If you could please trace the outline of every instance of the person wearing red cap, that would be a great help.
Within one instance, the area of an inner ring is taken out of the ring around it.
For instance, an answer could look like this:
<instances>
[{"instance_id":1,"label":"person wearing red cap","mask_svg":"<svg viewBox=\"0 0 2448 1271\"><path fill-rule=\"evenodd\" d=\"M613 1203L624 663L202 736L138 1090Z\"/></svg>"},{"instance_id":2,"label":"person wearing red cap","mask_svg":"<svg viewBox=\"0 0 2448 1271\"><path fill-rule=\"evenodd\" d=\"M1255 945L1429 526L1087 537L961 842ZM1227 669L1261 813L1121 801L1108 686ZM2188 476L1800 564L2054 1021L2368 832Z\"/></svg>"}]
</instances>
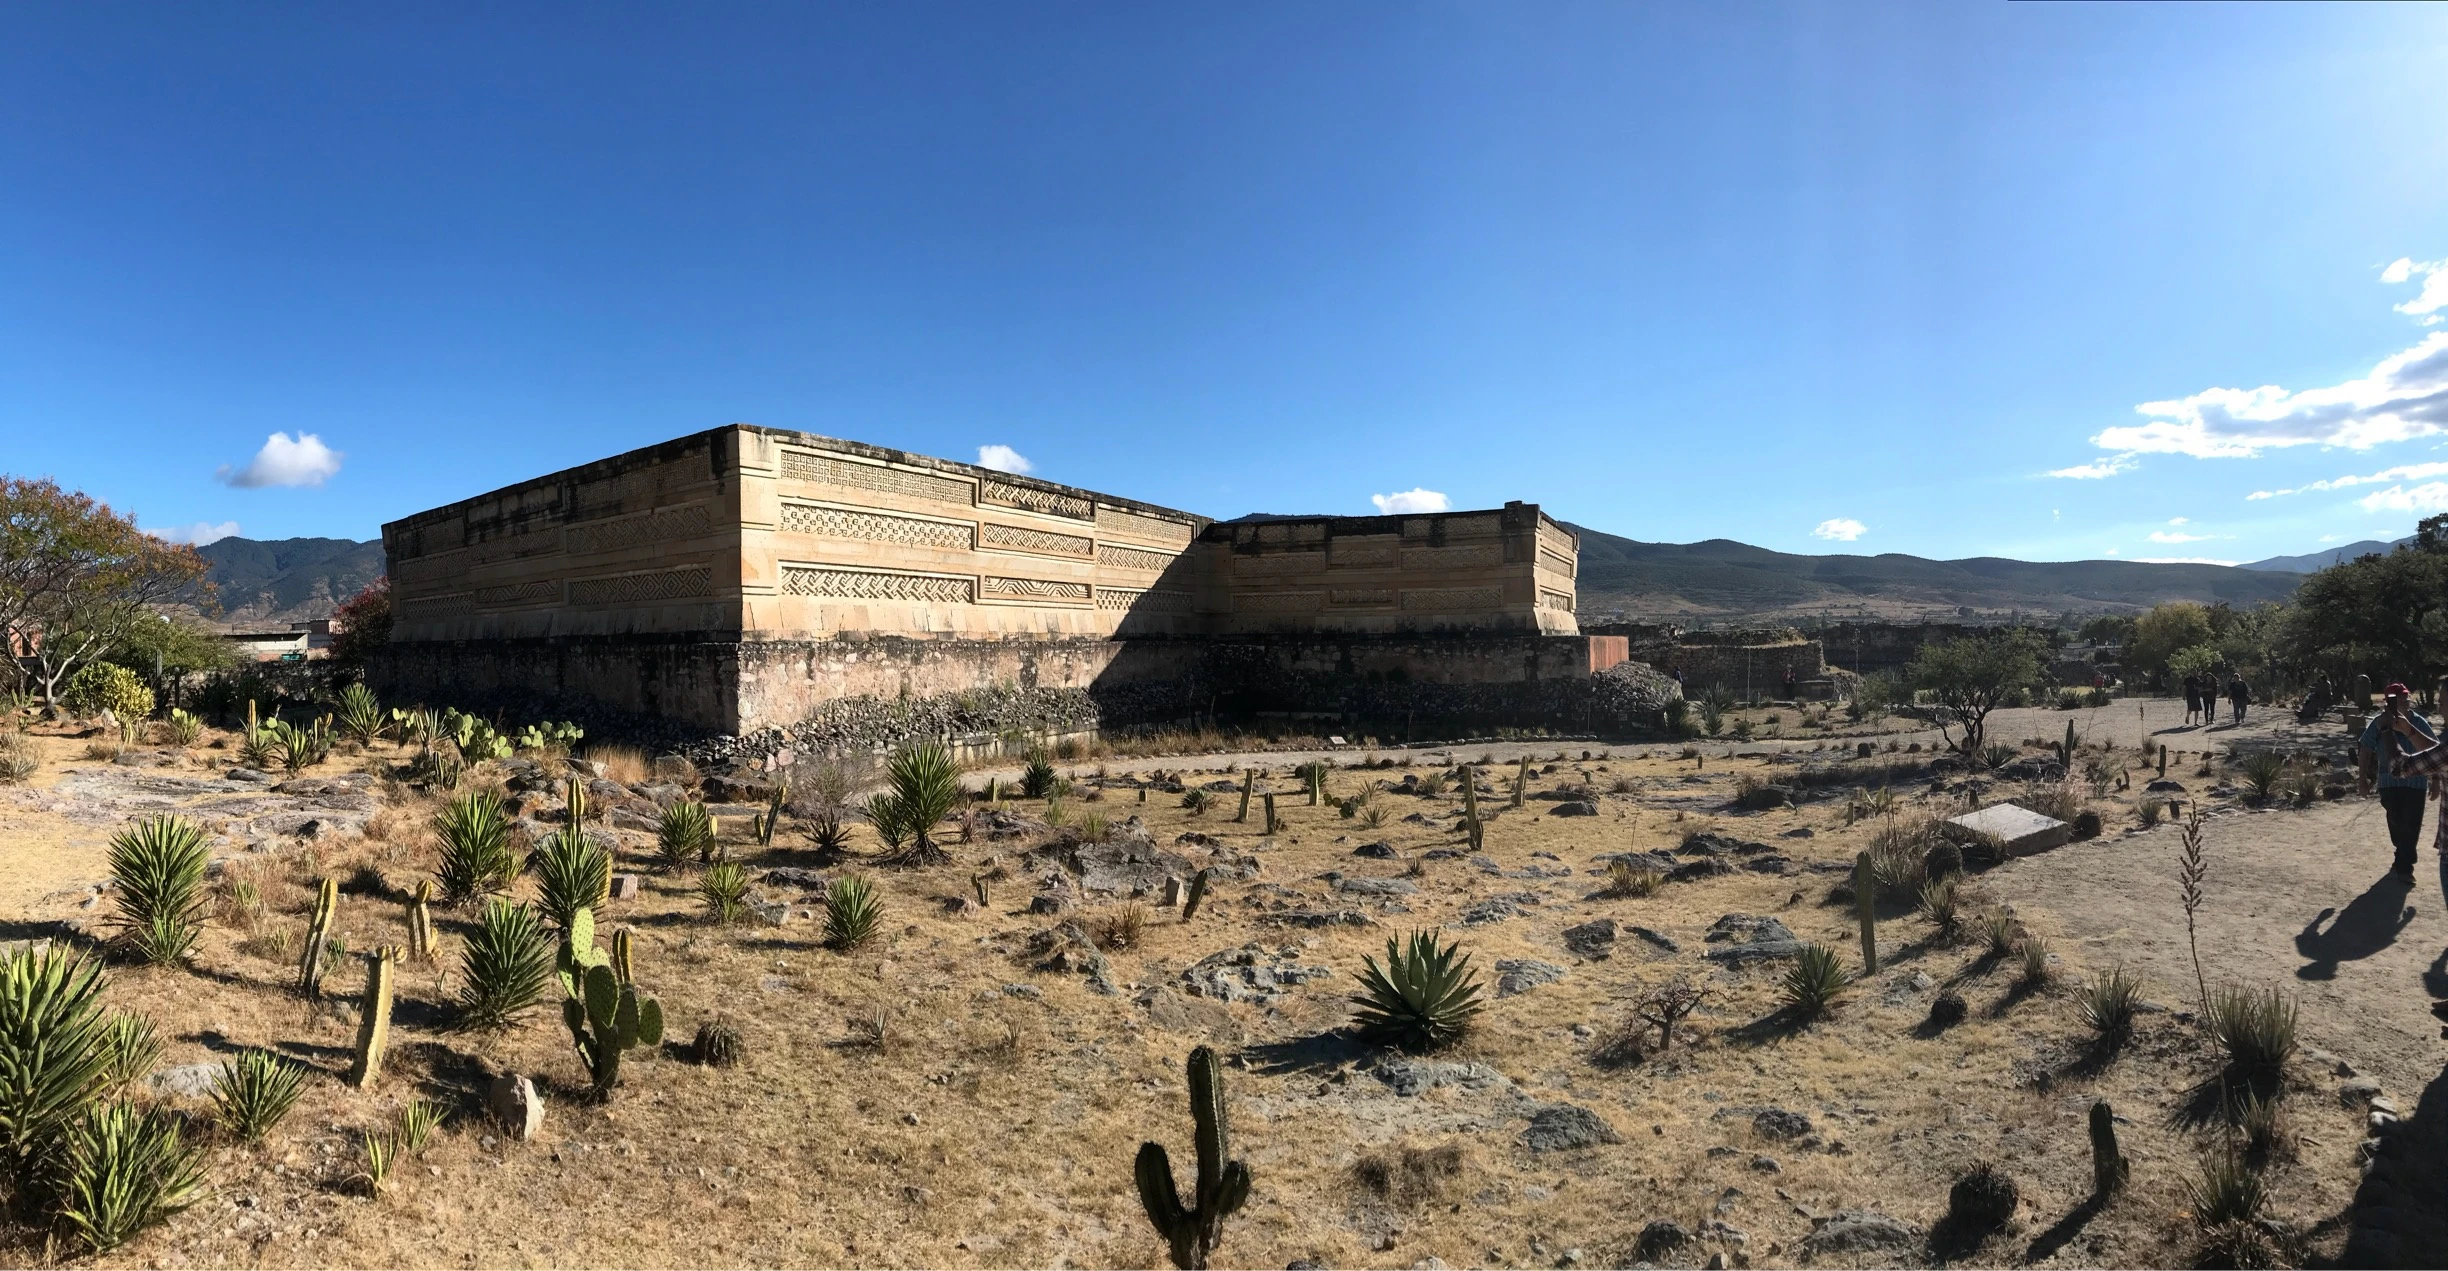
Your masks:
<instances>
[{"instance_id":1,"label":"person wearing red cap","mask_svg":"<svg viewBox=\"0 0 2448 1271\"><path fill-rule=\"evenodd\" d=\"M2385 690L2383 711L2365 727L2359 746L2369 755L2395 854L2392 871L2409 884L2412 880L2429 776L2448 767L2448 747L2439 747L2433 727L2412 705L2408 688L2402 683L2390 683Z\"/></svg>"}]
</instances>

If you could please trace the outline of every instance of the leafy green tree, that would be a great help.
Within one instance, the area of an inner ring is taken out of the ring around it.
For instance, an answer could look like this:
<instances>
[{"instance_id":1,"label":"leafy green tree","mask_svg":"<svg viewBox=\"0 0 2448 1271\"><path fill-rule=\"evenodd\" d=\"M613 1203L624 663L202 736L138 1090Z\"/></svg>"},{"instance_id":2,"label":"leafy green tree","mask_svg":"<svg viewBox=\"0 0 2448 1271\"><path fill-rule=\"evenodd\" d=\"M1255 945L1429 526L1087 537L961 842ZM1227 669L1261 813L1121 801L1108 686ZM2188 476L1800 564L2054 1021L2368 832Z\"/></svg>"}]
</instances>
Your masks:
<instances>
[{"instance_id":1,"label":"leafy green tree","mask_svg":"<svg viewBox=\"0 0 2448 1271\"><path fill-rule=\"evenodd\" d=\"M1999 631L1923 645L1907 669L1908 681L1917 689L1928 692L1935 703L1948 709L1952 719L1943 714L1937 722L1942 734L1962 755L1978 755L1984 740L1987 715L2016 699L2042 680L2048 648L2038 632L2010 627Z\"/></svg>"},{"instance_id":2,"label":"leafy green tree","mask_svg":"<svg viewBox=\"0 0 2448 1271\"><path fill-rule=\"evenodd\" d=\"M2124 647L2124 664L2128 678L2138 683L2156 680L2169 670L2169 660L2180 650L2211 643L2214 637L2211 608L2194 602L2172 602L2161 604L2134 620L2133 629Z\"/></svg>"},{"instance_id":3,"label":"leafy green tree","mask_svg":"<svg viewBox=\"0 0 2448 1271\"><path fill-rule=\"evenodd\" d=\"M154 617L148 606L185 588L205 572L205 561L191 548L166 543L140 531L133 520L82 493L66 491L53 481L0 476L0 641L32 664L33 677L49 710L56 716L61 685L79 668L106 655L135 626Z\"/></svg>"},{"instance_id":4,"label":"leafy green tree","mask_svg":"<svg viewBox=\"0 0 2448 1271\"><path fill-rule=\"evenodd\" d=\"M2341 684L2358 671L2371 672L2377 680L2403 679L2410 683L2428 683L2448 667L2448 531L2448 516L2426 518L2416 543L2385 554L2371 554L2312 573L2303 582L2275 642L2281 653L2305 668L2329 671Z\"/></svg>"}]
</instances>

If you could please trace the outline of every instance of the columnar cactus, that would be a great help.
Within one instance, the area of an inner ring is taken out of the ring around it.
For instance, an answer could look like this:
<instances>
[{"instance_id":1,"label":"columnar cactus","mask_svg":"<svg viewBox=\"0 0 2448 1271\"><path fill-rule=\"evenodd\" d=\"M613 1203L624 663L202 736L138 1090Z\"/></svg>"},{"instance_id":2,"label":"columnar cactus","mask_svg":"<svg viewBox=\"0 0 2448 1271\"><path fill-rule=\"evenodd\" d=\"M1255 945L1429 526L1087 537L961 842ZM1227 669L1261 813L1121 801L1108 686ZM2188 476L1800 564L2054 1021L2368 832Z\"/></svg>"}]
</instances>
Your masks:
<instances>
[{"instance_id":1,"label":"columnar cactus","mask_svg":"<svg viewBox=\"0 0 2448 1271\"><path fill-rule=\"evenodd\" d=\"M1471 850L1475 852L1482 850L1484 839L1484 827L1480 816L1476 791L1476 773L1466 765L1462 770L1462 784L1465 806L1464 826Z\"/></svg>"},{"instance_id":2,"label":"columnar cactus","mask_svg":"<svg viewBox=\"0 0 2448 1271\"><path fill-rule=\"evenodd\" d=\"M1236 823L1246 823L1250 803L1256 781L1256 769L1246 771L1243 787L1240 793L1239 807L1234 819Z\"/></svg>"},{"instance_id":3,"label":"columnar cactus","mask_svg":"<svg viewBox=\"0 0 2448 1271\"><path fill-rule=\"evenodd\" d=\"M657 1000L641 997L626 975L629 968L626 932L616 938L613 958L594 946L592 910L577 910L558 956L558 978L564 992L563 1017L578 1054L589 1070L594 1096L606 1098L618 1079L621 1054L635 1046L661 1044L663 1013Z\"/></svg>"},{"instance_id":4,"label":"columnar cactus","mask_svg":"<svg viewBox=\"0 0 2448 1271\"><path fill-rule=\"evenodd\" d=\"M565 781L565 798L568 814L568 823L573 826L582 825L589 809L585 785L580 777L573 775Z\"/></svg>"},{"instance_id":5,"label":"columnar cactus","mask_svg":"<svg viewBox=\"0 0 2448 1271\"><path fill-rule=\"evenodd\" d=\"M1511 806L1517 809L1523 807L1530 774L1530 756L1525 752L1520 758L1511 799Z\"/></svg>"},{"instance_id":6,"label":"columnar cactus","mask_svg":"<svg viewBox=\"0 0 2448 1271\"><path fill-rule=\"evenodd\" d=\"M2092 1104L2089 1114L2089 1128L2094 1168L2094 1196L2103 1200L2121 1190L2127 1179L2130 1165L2120 1152L2114 1126L2114 1115L2110 1104L2103 1099Z\"/></svg>"},{"instance_id":7,"label":"columnar cactus","mask_svg":"<svg viewBox=\"0 0 2448 1271\"><path fill-rule=\"evenodd\" d=\"M430 905L434 887L430 880L420 880L407 903L407 922L409 941L407 952L408 959L421 963L432 961L434 954L434 936Z\"/></svg>"},{"instance_id":8,"label":"columnar cactus","mask_svg":"<svg viewBox=\"0 0 2448 1271\"><path fill-rule=\"evenodd\" d=\"M325 877L320 883L298 969L298 987L302 994L310 999L319 998L324 962L324 953L336 911L338 895L336 878Z\"/></svg>"},{"instance_id":9,"label":"columnar cactus","mask_svg":"<svg viewBox=\"0 0 2448 1271\"><path fill-rule=\"evenodd\" d=\"M1221 1087L1221 1064L1211 1047L1195 1048L1187 1061L1198 1173L1191 1205L1185 1206L1177 1190L1170 1160L1162 1144L1144 1141L1135 1161L1137 1191L1152 1224L1167 1243L1173 1264L1184 1271L1196 1271L1207 1266L1209 1256L1220 1239L1222 1221L1245 1203L1252 1183L1247 1163L1229 1159L1228 1119Z\"/></svg>"},{"instance_id":10,"label":"columnar cactus","mask_svg":"<svg viewBox=\"0 0 2448 1271\"><path fill-rule=\"evenodd\" d=\"M1877 969L1876 925L1875 908L1877 884L1870 854L1866 851L1857 854L1853 882L1864 963L1864 974L1874 974Z\"/></svg>"},{"instance_id":11,"label":"columnar cactus","mask_svg":"<svg viewBox=\"0 0 2448 1271\"><path fill-rule=\"evenodd\" d=\"M2078 743L2073 721L2069 718L2066 724L2065 735L2060 748L2060 762L2070 770L2073 756Z\"/></svg>"},{"instance_id":12,"label":"columnar cactus","mask_svg":"<svg viewBox=\"0 0 2448 1271\"><path fill-rule=\"evenodd\" d=\"M753 836L760 847L770 847L782 816L789 794L788 781L777 782L768 799L766 812L752 819Z\"/></svg>"},{"instance_id":13,"label":"columnar cactus","mask_svg":"<svg viewBox=\"0 0 2448 1271\"><path fill-rule=\"evenodd\" d=\"M1271 792L1263 795L1264 831L1270 835L1277 833L1281 826L1276 810L1275 795Z\"/></svg>"},{"instance_id":14,"label":"columnar cactus","mask_svg":"<svg viewBox=\"0 0 2448 1271\"><path fill-rule=\"evenodd\" d=\"M1188 883L1182 907L1181 920L1186 922L1193 918L1203 900L1208 884L1209 872L1202 869L1192 875Z\"/></svg>"},{"instance_id":15,"label":"columnar cactus","mask_svg":"<svg viewBox=\"0 0 2448 1271\"><path fill-rule=\"evenodd\" d=\"M387 1044L394 994L394 970L402 953L396 946L383 946L363 955L367 964L367 980L361 1003L361 1019L355 1059L349 1078L351 1084L361 1089L372 1087L380 1073Z\"/></svg>"}]
</instances>

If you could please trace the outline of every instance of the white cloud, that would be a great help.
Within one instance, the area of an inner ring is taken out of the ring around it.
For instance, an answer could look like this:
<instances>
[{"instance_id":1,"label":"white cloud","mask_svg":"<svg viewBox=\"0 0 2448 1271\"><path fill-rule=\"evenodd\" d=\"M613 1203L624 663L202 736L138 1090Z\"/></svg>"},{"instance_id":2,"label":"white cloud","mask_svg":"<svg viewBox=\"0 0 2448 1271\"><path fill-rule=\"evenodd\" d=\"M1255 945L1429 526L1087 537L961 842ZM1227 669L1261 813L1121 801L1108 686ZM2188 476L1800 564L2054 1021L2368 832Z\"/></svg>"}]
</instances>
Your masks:
<instances>
[{"instance_id":1,"label":"white cloud","mask_svg":"<svg viewBox=\"0 0 2448 1271\"><path fill-rule=\"evenodd\" d=\"M2403 284L2418 276L2422 279L2421 289L2413 299L2392 307L2398 312L2423 319L2427 326L2439 321L2438 311L2448 307L2448 260L2420 262L2404 257L2385 267L2380 277L2381 282L2392 285Z\"/></svg>"},{"instance_id":2,"label":"white cloud","mask_svg":"<svg viewBox=\"0 0 2448 1271\"><path fill-rule=\"evenodd\" d=\"M2238 564L2238 560L2197 557L2146 557L2133 559L2135 563L2216 565L2233 567Z\"/></svg>"},{"instance_id":3,"label":"white cloud","mask_svg":"<svg viewBox=\"0 0 2448 1271\"><path fill-rule=\"evenodd\" d=\"M978 465L994 471L1017 474L1025 474L1033 471L1033 464L1011 446L999 444L989 444L978 447Z\"/></svg>"},{"instance_id":4,"label":"white cloud","mask_svg":"<svg viewBox=\"0 0 2448 1271\"><path fill-rule=\"evenodd\" d=\"M1812 536L1826 541L1852 542L1858 540L1868 529L1862 522L1848 518L1836 518L1820 522L1811 532Z\"/></svg>"},{"instance_id":5,"label":"white cloud","mask_svg":"<svg viewBox=\"0 0 2448 1271\"><path fill-rule=\"evenodd\" d=\"M2105 549L2104 554L2108 556L2118 556L2120 549L2113 547Z\"/></svg>"},{"instance_id":6,"label":"white cloud","mask_svg":"<svg viewBox=\"0 0 2448 1271\"><path fill-rule=\"evenodd\" d=\"M2171 518L2168 523L2173 526L2180 526L2188 523L2188 518L2182 516Z\"/></svg>"},{"instance_id":7,"label":"white cloud","mask_svg":"<svg viewBox=\"0 0 2448 1271\"><path fill-rule=\"evenodd\" d=\"M2286 489L2255 491L2247 496L2248 502L2303 493L2348 488L2360 485L2423 479L2448 475L2448 462L2430 462L2392 467L2369 475L2350 475L2312 482L2300 487Z\"/></svg>"},{"instance_id":8,"label":"white cloud","mask_svg":"<svg viewBox=\"0 0 2448 1271\"><path fill-rule=\"evenodd\" d=\"M241 532L239 524L233 520L219 523L200 522L192 525L153 529L145 531L162 541L199 547L227 538L236 536Z\"/></svg>"},{"instance_id":9,"label":"white cloud","mask_svg":"<svg viewBox=\"0 0 2448 1271\"><path fill-rule=\"evenodd\" d=\"M2139 453L2182 454L2197 458L2250 458L2270 449L2312 444L2362 450L2381 444L2448 432L2448 332L2441 332L2379 362L2368 375L2338 385L2293 392L2274 385L2252 389L2212 388L2182 399L2145 403L2135 408L2149 423L2108 428L2090 440L2100 448L2118 453L2100 463L2109 465Z\"/></svg>"},{"instance_id":10,"label":"white cloud","mask_svg":"<svg viewBox=\"0 0 2448 1271\"><path fill-rule=\"evenodd\" d=\"M2155 531L2147 536L2150 542L2169 545L2181 544L2209 540L2216 536L2164 531ZM2181 523L2181 517L2177 523Z\"/></svg>"},{"instance_id":11,"label":"white cloud","mask_svg":"<svg viewBox=\"0 0 2448 1271\"><path fill-rule=\"evenodd\" d=\"M2045 475L2053 478L2072 479L2102 479L2118 475L2138 465L2139 457L2130 453L2109 456L2093 462L2049 471Z\"/></svg>"},{"instance_id":12,"label":"white cloud","mask_svg":"<svg viewBox=\"0 0 2448 1271\"><path fill-rule=\"evenodd\" d=\"M2432 513L2448 511L2448 483L2434 481L2410 487L2395 485L2364 497L2357 501L2365 510L2375 512L2419 512Z\"/></svg>"},{"instance_id":13,"label":"white cloud","mask_svg":"<svg viewBox=\"0 0 2448 1271\"><path fill-rule=\"evenodd\" d=\"M2326 543L2342 541L2345 536L2338 534L2327 534L2319 536L2316 541Z\"/></svg>"},{"instance_id":14,"label":"white cloud","mask_svg":"<svg viewBox=\"0 0 2448 1271\"><path fill-rule=\"evenodd\" d=\"M1410 490L1391 494L1371 494L1370 499L1379 512L1384 515L1445 512L1451 507L1447 494L1420 488Z\"/></svg>"},{"instance_id":15,"label":"white cloud","mask_svg":"<svg viewBox=\"0 0 2448 1271\"><path fill-rule=\"evenodd\" d=\"M316 434L302 432L293 440L286 432L273 433L244 469L234 470L225 464L216 474L226 484L241 488L256 488L270 486L319 486L339 471L343 454L327 447Z\"/></svg>"}]
</instances>

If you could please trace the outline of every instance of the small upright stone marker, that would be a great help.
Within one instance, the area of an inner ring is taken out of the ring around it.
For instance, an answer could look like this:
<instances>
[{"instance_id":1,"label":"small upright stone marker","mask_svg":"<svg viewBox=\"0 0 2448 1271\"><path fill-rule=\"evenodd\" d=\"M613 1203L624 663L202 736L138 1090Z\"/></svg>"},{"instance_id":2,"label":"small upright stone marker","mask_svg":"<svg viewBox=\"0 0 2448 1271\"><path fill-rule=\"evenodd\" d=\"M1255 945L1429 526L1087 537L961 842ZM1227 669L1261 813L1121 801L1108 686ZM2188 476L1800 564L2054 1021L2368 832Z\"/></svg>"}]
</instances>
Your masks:
<instances>
[{"instance_id":1,"label":"small upright stone marker","mask_svg":"<svg viewBox=\"0 0 2448 1271\"><path fill-rule=\"evenodd\" d=\"M540 1131L544 1114L543 1102L530 1078L516 1074L504 1074L493 1079L489 1090L488 1105L492 1115L511 1139L530 1140Z\"/></svg>"},{"instance_id":2,"label":"small upright stone marker","mask_svg":"<svg viewBox=\"0 0 2448 1271\"><path fill-rule=\"evenodd\" d=\"M616 874L611 879L609 892L610 898L617 900L634 899L642 893L642 876L632 873Z\"/></svg>"}]
</instances>

